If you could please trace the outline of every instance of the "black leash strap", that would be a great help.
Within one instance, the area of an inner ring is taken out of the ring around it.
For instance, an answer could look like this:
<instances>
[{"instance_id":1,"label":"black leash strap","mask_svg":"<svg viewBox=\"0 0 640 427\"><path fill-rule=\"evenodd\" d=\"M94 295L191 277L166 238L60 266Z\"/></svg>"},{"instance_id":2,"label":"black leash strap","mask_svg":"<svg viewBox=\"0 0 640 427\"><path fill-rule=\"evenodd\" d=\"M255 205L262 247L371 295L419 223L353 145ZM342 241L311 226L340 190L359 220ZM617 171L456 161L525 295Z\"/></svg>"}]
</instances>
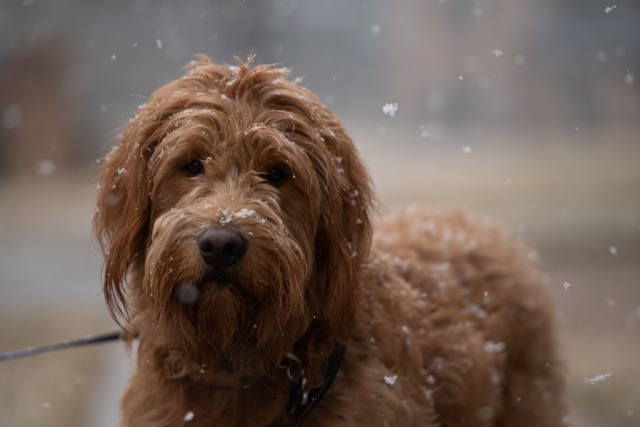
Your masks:
<instances>
[{"instance_id":1,"label":"black leash strap","mask_svg":"<svg viewBox=\"0 0 640 427\"><path fill-rule=\"evenodd\" d=\"M82 338L54 344L38 347L32 347L19 351L0 353L0 362L10 360L31 356L54 351L64 349L114 341L122 339L125 335L124 331L119 330L107 333L84 337Z\"/></svg>"}]
</instances>

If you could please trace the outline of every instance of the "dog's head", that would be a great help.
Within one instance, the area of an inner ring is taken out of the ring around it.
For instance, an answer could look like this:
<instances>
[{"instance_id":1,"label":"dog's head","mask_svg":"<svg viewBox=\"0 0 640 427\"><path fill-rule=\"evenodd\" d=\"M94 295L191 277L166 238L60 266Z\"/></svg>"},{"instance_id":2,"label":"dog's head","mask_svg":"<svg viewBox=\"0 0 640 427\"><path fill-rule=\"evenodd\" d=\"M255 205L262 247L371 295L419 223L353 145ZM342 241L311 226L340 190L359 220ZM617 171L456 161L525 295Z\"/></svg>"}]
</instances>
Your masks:
<instances>
[{"instance_id":1,"label":"dog's head","mask_svg":"<svg viewBox=\"0 0 640 427\"><path fill-rule=\"evenodd\" d=\"M372 198L371 181L349 137L338 120L312 93L287 79L287 70L241 63L237 66L219 66L204 56L190 66L186 76L157 90L130 122L119 145L106 159L100 183L94 230L106 256L104 290L107 304L114 317L132 315L136 328L147 328L168 336L174 346L228 350L234 347L259 351L272 365L302 340L340 341L352 324L361 265L367 256L371 237L370 213Z\"/></svg>"}]
</instances>

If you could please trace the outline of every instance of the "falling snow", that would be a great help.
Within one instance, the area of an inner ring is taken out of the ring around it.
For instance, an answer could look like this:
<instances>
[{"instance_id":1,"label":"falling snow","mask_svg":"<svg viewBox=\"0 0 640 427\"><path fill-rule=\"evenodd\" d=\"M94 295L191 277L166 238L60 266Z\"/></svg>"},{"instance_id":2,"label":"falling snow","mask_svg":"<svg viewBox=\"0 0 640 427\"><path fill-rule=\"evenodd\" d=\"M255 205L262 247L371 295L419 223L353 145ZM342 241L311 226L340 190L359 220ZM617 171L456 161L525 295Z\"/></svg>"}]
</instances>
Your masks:
<instances>
[{"instance_id":1,"label":"falling snow","mask_svg":"<svg viewBox=\"0 0 640 427\"><path fill-rule=\"evenodd\" d=\"M501 57L499 56L503 55L503 52L502 51L498 49L495 49L491 51L496 57Z\"/></svg>"},{"instance_id":2,"label":"falling snow","mask_svg":"<svg viewBox=\"0 0 640 427\"><path fill-rule=\"evenodd\" d=\"M605 62L608 60L608 56L607 56L606 52L602 51L598 51L596 55L597 59L601 62Z\"/></svg>"},{"instance_id":3,"label":"falling snow","mask_svg":"<svg viewBox=\"0 0 640 427\"><path fill-rule=\"evenodd\" d=\"M156 39L156 44L158 48L158 49L162 49L163 47L162 41L160 39Z\"/></svg>"},{"instance_id":4,"label":"falling snow","mask_svg":"<svg viewBox=\"0 0 640 427\"><path fill-rule=\"evenodd\" d=\"M472 152L472 148L470 146L466 146L462 148L463 153L466 154L470 154Z\"/></svg>"},{"instance_id":5,"label":"falling snow","mask_svg":"<svg viewBox=\"0 0 640 427\"><path fill-rule=\"evenodd\" d=\"M628 69L625 75L624 79L626 84L630 85L634 83L635 81L635 77L633 73Z\"/></svg>"},{"instance_id":6,"label":"falling snow","mask_svg":"<svg viewBox=\"0 0 640 427\"><path fill-rule=\"evenodd\" d=\"M194 418L194 413L190 411L188 412L187 412L183 418L183 421L188 422L192 421Z\"/></svg>"},{"instance_id":7,"label":"falling snow","mask_svg":"<svg viewBox=\"0 0 640 427\"><path fill-rule=\"evenodd\" d=\"M477 411L476 415L479 420L481 420L485 421L489 420L493 417L494 413L493 408L490 406L483 406Z\"/></svg>"},{"instance_id":8,"label":"falling snow","mask_svg":"<svg viewBox=\"0 0 640 427\"><path fill-rule=\"evenodd\" d=\"M45 159L38 161L36 165L36 173L40 176L48 176L52 175L55 171L56 169L56 165L54 161L48 159Z\"/></svg>"},{"instance_id":9,"label":"falling snow","mask_svg":"<svg viewBox=\"0 0 640 427\"><path fill-rule=\"evenodd\" d=\"M562 285L565 290L568 290L571 286L571 284L567 282L564 282L563 285Z\"/></svg>"},{"instance_id":10,"label":"falling snow","mask_svg":"<svg viewBox=\"0 0 640 427\"><path fill-rule=\"evenodd\" d=\"M394 117L398 109L398 104L396 103L386 103L382 108L382 112L385 114L391 116L389 117Z\"/></svg>"},{"instance_id":11,"label":"falling snow","mask_svg":"<svg viewBox=\"0 0 640 427\"><path fill-rule=\"evenodd\" d=\"M514 61L516 65L521 67L525 65L526 63L525 56L519 53L514 56Z\"/></svg>"},{"instance_id":12,"label":"falling snow","mask_svg":"<svg viewBox=\"0 0 640 427\"><path fill-rule=\"evenodd\" d=\"M195 303L199 297L200 291L196 286L192 284L186 283L187 284L182 284L177 287L175 293L177 300L183 304L187 305L191 305Z\"/></svg>"},{"instance_id":13,"label":"falling snow","mask_svg":"<svg viewBox=\"0 0 640 427\"><path fill-rule=\"evenodd\" d=\"M613 11L613 10L617 8L617 5L611 5L613 6L608 6L604 9L606 14L608 14Z\"/></svg>"},{"instance_id":14,"label":"falling snow","mask_svg":"<svg viewBox=\"0 0 640 427\"><path fill-rule=\"evenodd\" d=\"M615 246L610 246L609 249L609 253L614 256L617 255L618 251L617 247Z\"/></svg>"},{"instance_id":15,"label":"falling snow","mask_svg":"<svg viewBox=\"0 0 640 427\"><path fill-rule=\"evenodd\" d=\"M605 380L606 380L612 376L612 372L607 372L604 374L599 374L591 378L585 378L585 383L588 384L594 385Z\"/></svg>"},{"instance_id":16,"label":"falling snow","mask_svg":"<svg viewBox=\"0 0 640 427\"><path fill-rule=\"evenodd\" d=\"M14 105L9 105L4 111L2 115L2 123L6 129L10 129L18 127L22 121L22 110L18 106Z\"/></svg>"}]
</instances>

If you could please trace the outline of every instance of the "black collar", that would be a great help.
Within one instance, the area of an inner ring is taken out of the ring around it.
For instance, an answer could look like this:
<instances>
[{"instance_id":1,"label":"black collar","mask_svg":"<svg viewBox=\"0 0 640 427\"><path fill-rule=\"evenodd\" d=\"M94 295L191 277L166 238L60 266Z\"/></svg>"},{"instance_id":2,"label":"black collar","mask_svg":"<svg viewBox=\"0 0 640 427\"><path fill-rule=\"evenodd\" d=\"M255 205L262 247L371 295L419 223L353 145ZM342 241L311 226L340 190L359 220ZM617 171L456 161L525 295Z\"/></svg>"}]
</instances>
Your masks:
<instances>
[{"instance_id":1,"label":"black collar","mask_svg":"<svg viewBox=\"0 0 640 427\"><path fill-rule=\"evenodd\" d=\"M324 383L319 387L309 391L306 375L299 359L292 354L288 355L288 360L293 363L287 367L287 376L296 383L292 390L289 405L289 411L295 422L296 427L300 426L303 420L309 413L322 399L328 391L333 383L341 366L346 349L345 347L340 345L334 351L328 360L326 366L324 367L325 377Z\"/></svg>"}]
</instances>

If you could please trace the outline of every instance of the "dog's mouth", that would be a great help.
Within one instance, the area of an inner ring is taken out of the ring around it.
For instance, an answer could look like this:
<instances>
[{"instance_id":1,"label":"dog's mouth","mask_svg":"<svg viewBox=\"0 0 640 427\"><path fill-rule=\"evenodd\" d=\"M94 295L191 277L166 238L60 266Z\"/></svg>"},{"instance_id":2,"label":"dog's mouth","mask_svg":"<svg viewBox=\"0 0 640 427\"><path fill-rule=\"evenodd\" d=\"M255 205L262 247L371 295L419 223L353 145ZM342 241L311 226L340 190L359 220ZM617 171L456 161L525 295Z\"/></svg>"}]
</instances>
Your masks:
<instances>
[{"instance_id":1,"label":"dog's mouth","mask_svg":"<svg viewBox=\"0 0 640 427\"><path fill-rule=\"evenodd\" d=\"M197 283L197 284L201 291L208 287L232 287L238 285L237 274L236 272L230 269L215 269L207 266L202 277Z\"/></svg>"},{"instance_id":2,"label":"dog's mouth","mask_svg":"<svg viewBox=\"0 0 640 427\"><path fill-rule=\"evenodd\" d=\"M236 289L240 287L237 276L227 271L207 268L201 278L192 282L181 283L174 288L173 293L174 298L179 302L187 306L196 305L203 293L211 291Z\"/></svg>"}]
</instances>

